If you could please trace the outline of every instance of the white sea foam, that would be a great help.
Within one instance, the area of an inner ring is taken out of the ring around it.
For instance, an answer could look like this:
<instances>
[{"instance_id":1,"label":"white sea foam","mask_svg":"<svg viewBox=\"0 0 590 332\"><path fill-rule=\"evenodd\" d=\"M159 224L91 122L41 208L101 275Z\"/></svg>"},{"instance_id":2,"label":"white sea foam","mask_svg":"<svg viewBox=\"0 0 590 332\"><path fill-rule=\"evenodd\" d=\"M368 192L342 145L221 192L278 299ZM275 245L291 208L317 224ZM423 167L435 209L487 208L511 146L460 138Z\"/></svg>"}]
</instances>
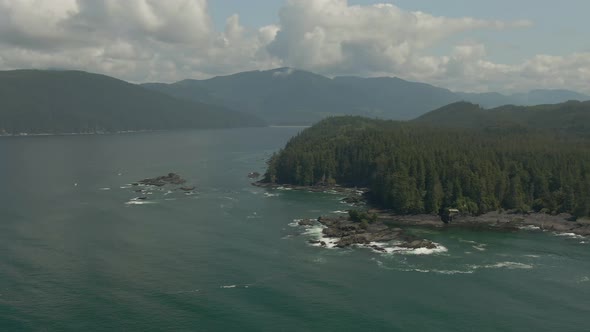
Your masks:
<instances>
[{"instance_id":1,"label":"white sea foam","mask_svg":"<svg viewBox=\"0 0 590 332\"><path fill-rule=\"evenodd\" d=\"M393 245L388 243L371 242L368 246L359 246L362 247L366 247L372 249L374 252L384 254L392 254L415 255L427 255L438 254L443 253L448 251L448 249L440 244L436 243L432 243L437 247L431 249L427 248L418 248L414 249L396 246L395 242ZM375 246L383 249L385 251L378 250L374 248Z\"/></svg>"},{"instance_id":2,"label":"white sea foam","mask_svg":"<svg viewBox=\"0 0 590 332\"><path fill-rule=\"evenodd\" d=\"M581 283L586 282L590 282L590 277L586 276L581 278L580 278L578 282Z\"/></svg>"},{"instance_id":3,"label":"white sea foam","mask_svg":"<svg viewBox=\"0 0 590 332\"><path fill-rule=\"evenodd\" d=\"M306 230L303 234L313 238L315 241L319 241L319 243L315 243L311 244L312 246L328 248L330 249L335 248L337 243L337 239L333 238L323 237L323 229L326 228L322 225L317 225L306 228ZM325 246L320 243L325 242Z\"/></svg>"},{"instance_id":4,"label":"white sea foam","mask_svg":"<svg viewBox=\"0 0 590 332\"><path fill-rule=\"evenodd\" d=\"M476 244L478 245L474 245L471 247L479 251L485 251L487 250L486 246L488 245L485 244Z\"/></svg>"},{"instance_id":5,"label":"white sea foam","mask_svg":"<svg viewBox=\"0 0 590 332\"><path fill-rule=\"evenodd\" d=\"M166 196L174 193L172 192L174 191L168 190L165 194L164 192L164 196Z\"/></svg>"},{"instance_id":6,"label":"white sea foam","mask_svg":"<svg viewBox=\"0 0 590 332\"><path fill-rule=\"evenodd\" d=\"M554 235L562 237L567 237L575 239L585 239L585 237L580 235L578 235L574 233L554 233Z\"/></svg>"},{"instance_id":7,"label":"white sea foam","mask_svg":"<svg viewBox=\"0 0 590 332\"><path fill-rule=\"evenodd\" d=\"M340 210L335 210L337 211L333 211L330 213L337 214L348 214L348 211Z\"/></svg>"},{"instance_id":8,"label":"white sea foam","mask_svg":"<svg viewBox=\"0 0 590 332\"><path fill-rule=\"evenodd\" d=\"M127 202L124 204L129 205L142 205L155 204L155 202L147 201L135 200L131 200Z\"/></svg>"},{"instance_id":9,"label":"white sea foam","mask_svg":"<svg viewBox=\"0 0 590 332\"><path fill-rule=\"evenodd\" d=\"M103 191L107 191L112 189L107 187L106 187L104 188L99 188L99 190Z\"/></svg>"},{"instance_id":10,"label":"white sea foam","mask_svg":"<svg viewBox=\"0 0 590 332\"><path fill-rule=\"evenodd\" d=\"M541 230L541 228L537 226L531 225L527 225L519 227L519 229L524 230L530 231Z\"/></svg>"},{"instance_id":11,"label":"white sea foam","mask_svg":"<svg viewBox=\"0 0 590 332\"><path fill-rule=\"evenodd\" d=\"M238 286L236 285L223 285L225 286L220 286L220 288L225 289L230 289L235 288Z\"/></svg>"},{"instance_id":12,"label":"white sea foam","mask_svg":"<svg viewBox=\"0 0 590 332\"><path fill-rule=\"evenodd\" d=\"M300 221L303 221L303 219L294 219L293 222L289 223L288 225L291 227L297 227L301 226L299 224Z\"/></svg>"},{"instance_id":13,"label":"white sea foam","mask_svg":"<svg viewBox=\"0 0 590 332\"><path fill-rule=\"evenodd\" d=\"M275 188L278 190L291 191L292 189L292 188L280 186L280 187Z\"/></svg>"},{"instance_id":14,"label":"white sea foam","mask_svg":"<svg viewBox=\"0 0 590 332\"><path fill-rule=\"evenodd\" d=\"M529 255L524 255L525 257L534 258L540 258L540 255L536 255L528 254Z\"/></svg>"},{"instance_id":15,"label":"white sea foam","mask_svg":"<svg viewBox=\"0 0 590 332\"><path fill-rule=\"evenodd\" d=\"M281 195L279 194L271 193L265 192L264 195L266 197L277 197Z\"/></svg>"},{"instance_id":16,"label":"white sea foam","mask_svg":"<svg viewBox=\"0 0 590 332\"><path fill-rule=\"evenodd\" d=\"M447 248L439 244L435 243L436 247L431 249L427 248L423 248L411 249L399 247L394 247L393 250L394 253L398 253L412 255L427 255L438 254L448 252Z\"/></svg>"},{"instance_id":17,"label":"white sea foam","mask_svg":"<svg viewBox=\"0 0 590 332\"><path fill-rule=\"evenodd\" d=\"M471 268L474 269L493 269L497 268L514 269L533 269L533 265L516 262L506 261L504 262L499 262L494 264L482 265L472 265Z\"/></svg>"}]
</instances>

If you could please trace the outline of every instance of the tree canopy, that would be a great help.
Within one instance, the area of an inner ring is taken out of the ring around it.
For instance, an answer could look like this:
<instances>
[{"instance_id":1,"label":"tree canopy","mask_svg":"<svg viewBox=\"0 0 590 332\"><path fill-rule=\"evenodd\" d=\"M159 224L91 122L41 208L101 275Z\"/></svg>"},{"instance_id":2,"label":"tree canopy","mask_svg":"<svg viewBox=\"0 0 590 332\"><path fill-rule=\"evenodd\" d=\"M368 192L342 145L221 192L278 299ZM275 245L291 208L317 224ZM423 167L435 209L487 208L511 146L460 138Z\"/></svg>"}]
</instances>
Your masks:
<instances>
[{"instance_id":1,"label":"tree canopy","mask_svg":"<svg viewBox=\"0 0 590 332\"><path fill-rule=\"evenodd\" d=\"M532 210L553 213L569 212L577 216L590 216L590 141L583 136L565 133L563 131L511 126L503 127L495 126L475 129L442 127L431 124L388 121L347 116L330 118L322 121L291 139L286 146L269 160L265 180L269 182L303 185L336 183L347 186L366 186L370 188L370 197L375 203L401 214L439 213L446 208L458 208L461 212L479 214L499 209Z\"/></svg>"}]
</instances>

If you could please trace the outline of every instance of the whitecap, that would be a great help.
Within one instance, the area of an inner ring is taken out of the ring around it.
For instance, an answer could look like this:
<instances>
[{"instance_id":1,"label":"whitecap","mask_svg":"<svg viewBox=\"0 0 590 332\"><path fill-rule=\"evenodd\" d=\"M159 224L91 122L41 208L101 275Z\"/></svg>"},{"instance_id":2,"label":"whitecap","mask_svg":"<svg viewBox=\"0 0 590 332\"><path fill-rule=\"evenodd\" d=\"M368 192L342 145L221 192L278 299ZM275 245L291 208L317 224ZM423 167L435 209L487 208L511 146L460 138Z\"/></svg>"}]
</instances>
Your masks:
<instances>
[{"instance_id":1,"label":"whitecap","mask_svg":"<svg viewBox=\"0 0 590 332\"><path fill-rule=\"evenodd\" d=\"M585 239L585 237L574 233L554 233L555 236L566 237L572 238L575 239Z\"/></svg>"},{"instance_id":2,"label":"whitecap","mask_svg":"<svg viewBox=\"0 0 590 332\"><path fill-rule=\"evenodd\" d=\"M590 282L590 277L586 276L581 278L580 278L578 282L578 283L589 282Z\"/></svg>"},{"instance_id":3,"label":"whitecap","mask_svg":"<svg viewBox=\"0 0 590 332\"><path fill-rule=\"evenodd\" d=\"M337 214L347 214L350 212L341 210L335 210L337 211L333 211L330 213Z\"/></svg>"},{"instance_id":4,"label":"whitecap","mask_svg":"<svg viewBox=\"0 0 590 332\"><path fill-rule=\"evenodd\" d=\"M140 205L155 204L155 202L145 201L135 200L131 200L127 202L124 204L129 205Z\"/></svg>"},{"instance_id":5,"label":"whitecap","mask_svg":"<svg viewBox=\"0 0 590 332\"><path fill-rule=\"evenodd\" d=\"M478 244L471 247L479 251L485 251L487 250L486 247L488 245L484 244Z\"/></svg>"},{"instance_id":6,"label":"whitecap","mask_svg":"<svg viewBox=\"0 0 590 332\"><path fill-rule=\"evenodd\" d=\"M527 254L529 255L524 255L524 257L535 258L541 258L539 257L541 256L537 255Z\"/></svg>"},{"instance_id":7,"label":"whitecap","mask_svg":"<svg viewBox=\"0 0 590 332\"><path fill-rule=\"evenodd\" d=\"M225 289L230 289L235 288L238 286L236 285L223 285L225 286L220 286L220 288Z\"/></svg>"},{"instance_id":8,"label":"whitecap","mask_svg":"<svg viewBox=\"0 0 590 332\"><path fill-rule=\"evenodd\" d=\"M303 234L313 238L318 243L310 243L310 245L317 247L322 247L331 249L336 247L338 240L339 239L324 237L323 230L326 227L322 225L316 225L307 228ZM326 244L322 246L322 242Z\"/></svg>"},{"instance_id":9,"label":"whitecap","mask_svg":"<svg viewBox=\"0 0 590 332\"><path fill-rule=\"evenodd\" d=\"M277 194L265 192L264 195L266 197L277 197L281 195Z\"/></svg>"},{"instance_id":10,"label":"whitecap","mask_svg":"<svg viewBox=\"0 0 590 332\"><path fill-rule=\"evenodd\" d=\"M504 262L499 262L494 264L482 265L471 265L472 269L493 269L497 268L516 269L531 269L534 267L533 265L516 262L506 261Z\"/></svg>"},{"instance_id":11,"label":"whitecap","mask_svg":"<svg viewBox=\"0 0 590 332\"><path fill-rule=\"evenodd\" d=\"M541 228L537 226L531 225L527 225L519 227L519 229L523 230L532 231L541 230Z\"/></svg>"},{"instance_id":12,"label":"whitecap","mask_svg":"<svg viewBox=\"0 0 590 332\"><path fill-rule=\"evenodd\" d=\"M448 249L440 244L434 243L436 247L431 249L427 248L420 248L412 249L400 247L394 247L392 251L393 253L397 253L413 255L427 255L438 254L448 252Z\"/></svg>"},{"instance_id":13,"label":"whitecap","mask_svg":"<svg viewBox=\"0 0 590 332\"><path fill-rule=\"evenodd\" d=\"M104 188L99 188L99 190L103 191L107 191L112 189L107 187L106 187Z\"/></svg>"}]
</instances>

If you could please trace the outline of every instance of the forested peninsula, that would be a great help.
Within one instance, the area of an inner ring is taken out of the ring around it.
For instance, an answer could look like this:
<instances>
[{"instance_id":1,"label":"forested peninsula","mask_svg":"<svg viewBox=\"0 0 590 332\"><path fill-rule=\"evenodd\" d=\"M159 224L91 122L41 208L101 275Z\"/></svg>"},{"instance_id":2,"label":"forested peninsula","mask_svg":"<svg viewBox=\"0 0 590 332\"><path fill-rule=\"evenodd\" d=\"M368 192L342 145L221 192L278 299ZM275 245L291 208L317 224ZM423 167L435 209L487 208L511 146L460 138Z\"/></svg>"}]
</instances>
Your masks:
<instances>
[{"instance_id":1,"label":"forested peninsula","mask_svg":"<svg viewBox=\"0 0 590 332\"><path fill-rule=\"evenodd\" d=\"M449 209L458 209L461 213L476 215L501 210L526 213L535 211L549 214L570 213L576 218L590 216L590 140L582 122L590 119L589 103L562 104L549 107L503 109L496 114L481 110L476 104L458 103L431 113L416 121L402 122L379 120L349 116L328 118L305 130L290 140L284 148L270 158L263 182L307 186L324 186L365 187L369 189L368 196L373 204L399 214L440 214ZM534 118L536 113L542 115L542 121L522 121L525 117ZM563 119L573 119L566 124Z\"/></svg>"}]
</instances>

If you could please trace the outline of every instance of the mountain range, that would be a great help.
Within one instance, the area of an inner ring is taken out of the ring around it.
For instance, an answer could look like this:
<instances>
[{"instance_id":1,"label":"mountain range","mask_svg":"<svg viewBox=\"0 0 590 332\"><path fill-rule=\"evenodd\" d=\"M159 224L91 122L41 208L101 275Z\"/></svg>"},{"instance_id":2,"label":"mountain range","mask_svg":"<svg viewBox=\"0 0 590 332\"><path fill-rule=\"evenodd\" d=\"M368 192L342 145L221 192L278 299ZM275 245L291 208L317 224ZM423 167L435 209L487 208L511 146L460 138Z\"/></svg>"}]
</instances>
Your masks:
<instances>
[{"instance_id":1,"label":"mountain range","mask_svg":"<svg viewBox=\"0 0 590 332\"><path fill-rule=\"evenodd\" d=\"M280 68L275 70L246 72L203 80L185 80L170 84L160 83L133 84L107 76L78 71L30 70L0 71L0 134L39 133L83 133L200 128L220 128L273 125L309 125L329 116L344 115L359 115L386 119L405 120L414 119L434 110L433 114L419 120L434 119L445 112L469 109L464 119L443 115L441 120L454 119L459 123L478 114L477 121L496 121L487 113L508 114L523 123L543 118L543 112L536 112L534 117L522 117L523 108L518 106L502 106L488 112L484 109L507 104L518 105L551 104L574 100L588 100L588 96L568 90L535 90L524 94L504 95L497 93L459 93L431 85L387 77L377 78L342 77L330 78L310 72L288 68ZM562 121L580 122L579 117L564 117ZM547 109L553 106L539 106L535 109ZM571 102L568 107L577 105Z\"/></svg>"},{"instance_id":2,"label":"mountain range","mask_svg":"<svg viewBox=\"0 0 590 332\"><path fill-rule=\"evenodd\" d=\"M570 101L562 103L531 106L521 106L507 105L491 109L485 109L478 105L467 102L459 102L451 104L425 114L412 121L416 123L427 124L437 127L514 130L525 129L542 130L549 129L584 135L590 135L590 101Z\"/></svg>"},{"instance_id":3,"label":"mountain range","mask_svg":"<svg viewBox=\"0 0 590 332\"><path fill-rule=\"evenodd\" d=\"M288 68L280 68L266 71L253 71L203 80L185 80L170 84L158 83L149 83L141 85L147 88L168 94L177 98L222 106L256 115L272 124L310 124L328 116L348 114L388 119L405 120L412 119L430 111L454 102L467 101L489 108L510 104L517 105L553 104L573 100L589 100L590 96L567 90L536 90L526 93L507 95L496 93L461 93L423 83L410 82L399 78L385 77L374 78L342 77L330 78L310 72Z\"/></svg>"},{"instance_id":4,"label":"mountain range","mask_svg":"<svg viewBox=\"0 0 590 332\"><path fill-rule=\"evenodd\" d=\"M176 98L107 76L77 71L59 71L17 70L0 72L0 134L39 133L85 133L196 128L219 128L253 126L262 126L266 123L255 116L230 110L218 105L210 105Z\"/></svg>"}]
</instances>

